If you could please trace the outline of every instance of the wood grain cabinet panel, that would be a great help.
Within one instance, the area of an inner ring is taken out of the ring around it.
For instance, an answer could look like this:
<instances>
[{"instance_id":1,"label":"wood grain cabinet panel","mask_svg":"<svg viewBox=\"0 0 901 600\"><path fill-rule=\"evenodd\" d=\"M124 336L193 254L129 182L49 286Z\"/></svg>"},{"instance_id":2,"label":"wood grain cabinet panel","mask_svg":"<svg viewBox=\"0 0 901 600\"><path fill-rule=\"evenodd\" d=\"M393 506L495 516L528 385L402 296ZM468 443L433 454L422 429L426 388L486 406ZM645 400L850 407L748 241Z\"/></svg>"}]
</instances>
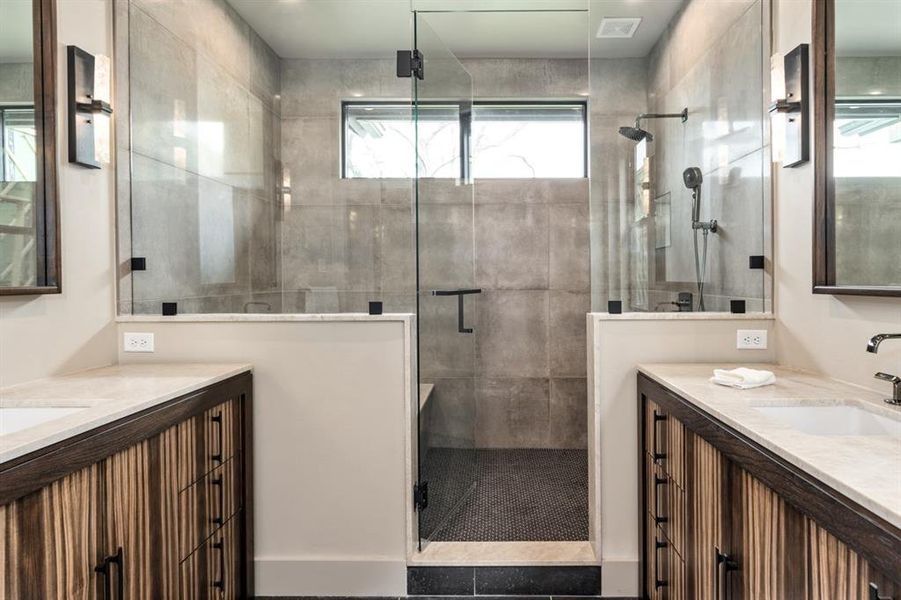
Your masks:
<instances>
[{"instance_id":1,"label":"wood grain cabinet panel","mask_svg":"<svg viewBox=\"0 0 901 600\"><path fill-rule=\"evenodd\" d=\"M114 555L121 548L121 561L109 576L122 578L121 588L125 597L134 600L166 597L164 591L172 592L171 583L159 576L161 557L161 545L151 545L154 534L160 531L158 519L160 514L157 508L160 503L159 492L160 488L159 473L155 467L159 456L152 456L151 443L146 440L117 453L104 461L106 497L104 521L106 545ZM158 444L154 443L154 450L158 450Z\"/></svg>"},{"instance_id":2,"label":"wood grain cabinet panel","mask_svg":"<svg viewBox=\"0 0 901 600\"><path fill-rule=\"evenodd\" d=\"M101 580L95 570L106 553L101 520L102 474L100 465L93 465L65 477L40 490L0 507L0 527L2 535L2 545L0 551L0 600L93 600L99 597Z\"/></svg>"},{"instance_id":3,"label":"wood grain cabinet panel","mask_svg":"<svg viewBox=\"0 0 901 600\"><path fill-rule=\"evenodd\" d=\"M901 600L901 587L894 583L887 577L870 568L868 562L820 526L809 519L805 519L805 526L809 551L808 566L810 589L809 600L879 600L886 598L893 600Z\"/></svg>"},{"instance_id":4,"label":"wood grain cabinet panel","mask_svg":"<svg viewBox=\"0 0 901 600\"><path fill-rule=\"evenodd\" d=\"M726 462L721 453L700 437L690 434L689 443L692 449L689 466L689 484L690 496L688 500L690 529L687 533L689 550L690 587L694 598L718 598L719 566L717 562L718 551L724 550L726 542L724 525L725 519Z\"/></svg>"},{"instance_id":5,"label":"wood grain cabinet panel","mask_svg":"<svg viewBox=\"0 0 901 600\"><path fill-rule=\"evenodd\" d=\"M771 489L745 471L733 467L736 484L739 489L737 501L733 502L733 529L735 536L732 546L736 551L739 568L736 573L743 600L767 600L775 598L807 598L806 580L807 548L804 531L805 525L803 516Z\"/></svg>"}]
</instances>

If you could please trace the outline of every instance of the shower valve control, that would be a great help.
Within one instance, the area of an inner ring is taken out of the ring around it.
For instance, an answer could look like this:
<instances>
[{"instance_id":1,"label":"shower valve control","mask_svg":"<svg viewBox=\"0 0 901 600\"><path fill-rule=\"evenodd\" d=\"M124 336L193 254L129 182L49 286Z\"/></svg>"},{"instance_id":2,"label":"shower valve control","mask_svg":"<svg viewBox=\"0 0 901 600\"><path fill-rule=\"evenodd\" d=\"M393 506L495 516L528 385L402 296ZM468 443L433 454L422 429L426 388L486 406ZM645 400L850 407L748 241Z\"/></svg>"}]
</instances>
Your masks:
<instances>
[{"instance_id":1,"label":"shower valve control","mask_svg":"<svg viewBox=\"0 0 901 600\"><path fill-rule=\"evenodd\" d=\"M767 330L737 330L737 349L758 349L760 350L767 349Z\"/></svg>"}]
</instances>

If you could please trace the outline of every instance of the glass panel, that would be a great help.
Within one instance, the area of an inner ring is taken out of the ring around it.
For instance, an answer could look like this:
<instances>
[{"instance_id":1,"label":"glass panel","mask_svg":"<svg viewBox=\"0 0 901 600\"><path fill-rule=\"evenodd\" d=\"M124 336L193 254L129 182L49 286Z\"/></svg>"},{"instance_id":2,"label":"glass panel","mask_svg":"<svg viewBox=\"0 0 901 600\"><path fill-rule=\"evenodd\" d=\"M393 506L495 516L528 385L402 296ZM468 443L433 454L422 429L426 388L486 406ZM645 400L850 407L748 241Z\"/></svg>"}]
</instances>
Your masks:
<instances>
[{"instance_id":1,"label":"glass panel","mask_svg":"<svg viewBox=\"0 0 901 600\"><path fill-rule=\"evenodd\" d=\"M417 313L420 399L418 459L420 484L428 482L429 506L419 514L420 539L425 542L440 535L442 525L464 498L472 492L475 482L474 418L475 408L475 354L474 331L477 327L478 293L460 293L474 290L474 189L471 183L461 179L459 159L433 161L435 144L441 142L437 135L433 104L450 101L459 106L470 106L472 101L472 78L428 24L425 16L416 14L416 46L424 58L424 80L413 78L414 94L416 205ZM437 179L443 172L457 179Z\"/></svg>"},{"instance_id":2,"label":"glass panel","mask_svg":"<svg viewBox=\"0 0 901 600\"><path fill-rule=\"evenodd\" d=\"M382 17L384 28L377 37L365 36L365 51L334 42L334 33L367 24L373 16L371 0L342 0L339 12L313 11L303 3L278 8L274 1L243 3L128 0L116 3L116 21L129 36L117 36L117 66L118 118L117 139L120 155L118 176L120 222L132 222L120 238L122 258L146 258L146 270L128 272L119 282L120 311L159 315L163 302L178 302L178 313L367 313L371 301L383 301L385 312L412 313L415 300L412 203L414 140L409 80L395 77L396 49L410 46L409 12L404 8ZM272 25L275 21L326 32L325 38L293 37L301 45L282 57L250 24L250 12ZM436 137L458 139L458 123L439 107L430 107L422 125ZM460 168L455 155L439 154L436 145L423 173L454 177ZM341 123L342 106L352 107L346 131ZM206 23L227 23L226 31L201 26ZM370 104L356 106L363 97Z\"/></svg>"},{"instance_id":3,"label":"glass panel","mask_svg":"<svg viewBox=\"0 0 901 600\"><path fill-rule=\"evenodd\" d=\"M474 177L479 178L577 178L587 176L585 169L586 148L585 105L528 105L520 104L498 105L477 105L473 109L472 141Z\"/></svg>"},{"instance_id":4,"label":"glass panel","mask_svg":"<svg viewBox=\"0 0 901 600\"><path fill-rule=\"evenodd\" d=\"M749 2L747 11L732 13L728 2L711 2L706 7L712 29L697 44L697 53L689 56L671 35L660 36L643 64L604 59L591 60L591 282L593 311L608 312L608 301L622 301L622 311L689 311L730 312L732 300L744 301L747 312L771 311L771 275L764 269L750 268L750 258L769 254L770 152L767 115L760 91L768 98L769 80L767 63L770 51L767 2ZM592 37L592 56L600 56L617 40ZM683 175L688 168L700 169L700 187L688 188ZM646 86L623 93L622 76ZM687 14L675 12L669 27L683 27ZM715 219L717 230L708 227Z\"/></svg>"},{"instance_id":5,"label":"glass panel","mask_svg":"<svg viewBox=\"0 0 901 600\"><path fill-rule=\"evenodd\" d=\"M16 287L38 285L37 248L40 241L36 232L37 159L38 141L36 137L34 98L33 30L33 8L31 0L3 0L0 4L0 152L0 259L0 287Z\"/></svg>"},{"instance_id":6,"label":"glass panel","mask_svg":"<svg viewBox=\"0 0 901 600\"><path fill-rule=\"evenodd\" d=\"M897 231L901 220L901 173L897 167L901 162L901 4L894 2L852 2L848 0L835 0L835 120L833 125L834 163L835 284L841 286L901 286L901 236Z\"/></svg>"}]
</instances>

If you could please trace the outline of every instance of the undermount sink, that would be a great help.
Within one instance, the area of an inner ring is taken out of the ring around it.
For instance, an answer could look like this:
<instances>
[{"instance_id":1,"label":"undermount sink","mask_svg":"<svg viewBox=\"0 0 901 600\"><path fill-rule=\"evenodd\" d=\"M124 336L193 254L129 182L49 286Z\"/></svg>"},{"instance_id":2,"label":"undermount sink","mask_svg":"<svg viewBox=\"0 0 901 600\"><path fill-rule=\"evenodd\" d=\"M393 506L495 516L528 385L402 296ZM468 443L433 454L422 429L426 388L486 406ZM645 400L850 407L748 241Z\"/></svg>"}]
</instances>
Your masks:
<instances>
[{"instance_id":1,"label":"undermount sink","mask_svg":"<svg viewBox=\"0 0 901 600\"><path fill-rule=\"evenodd\" d=\"M777 406L755 407L755 410L775 420L807 434L822 436L901 436L901 421L886 417L853 405L820 405L818 406Z\"/></svg>"},{"instance_id":2,"label":"undermount sink","mask_svg":"<svg viewBox=\"0 0 901 600\"><path fill-rule=\"evenodd\" d=\"M6 435L39 425L76 413L89 407L83 406L77 407L0 407L0 436Z\"/></svg>"}]
</instances>

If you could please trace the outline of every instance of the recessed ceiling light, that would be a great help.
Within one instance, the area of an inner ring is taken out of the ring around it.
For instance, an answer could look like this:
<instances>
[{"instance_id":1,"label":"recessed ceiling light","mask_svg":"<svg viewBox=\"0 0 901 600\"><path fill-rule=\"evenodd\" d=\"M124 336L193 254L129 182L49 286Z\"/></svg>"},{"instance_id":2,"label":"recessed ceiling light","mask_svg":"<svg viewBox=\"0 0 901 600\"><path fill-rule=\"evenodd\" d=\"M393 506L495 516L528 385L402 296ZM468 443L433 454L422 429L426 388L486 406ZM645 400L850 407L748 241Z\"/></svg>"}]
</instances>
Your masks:
<instances>
[{"instance_id":1,"label":"recessed ceiling light","mask_svg":"<svg viewBox=\"0 0 901 600\"><path fill-rule=\"evenodd\" d=\"M604 17L601 22L596 35L597 38L631 38L635 33L641 21L641 17Z\"/></svg>"}]
</instances>

